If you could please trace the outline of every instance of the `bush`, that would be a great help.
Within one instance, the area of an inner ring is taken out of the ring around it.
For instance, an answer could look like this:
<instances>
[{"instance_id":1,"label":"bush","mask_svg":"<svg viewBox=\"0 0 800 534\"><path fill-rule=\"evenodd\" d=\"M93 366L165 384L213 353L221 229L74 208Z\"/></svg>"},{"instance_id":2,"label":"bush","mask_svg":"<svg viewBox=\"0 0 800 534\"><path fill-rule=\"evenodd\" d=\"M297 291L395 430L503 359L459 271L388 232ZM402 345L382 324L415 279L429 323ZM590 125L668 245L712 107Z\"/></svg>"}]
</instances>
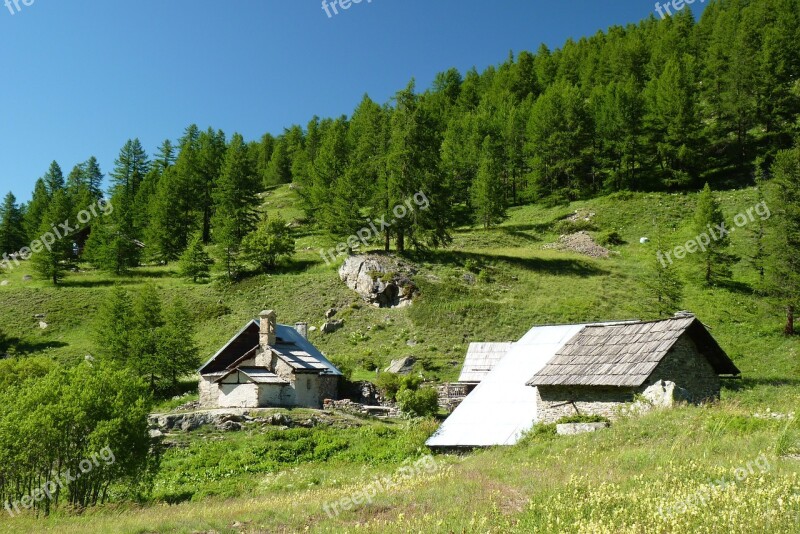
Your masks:
<instances>
[{"instance_id":1,"label":"bush","mask_svg":"<svg viewBox=\"0 0 800 534\"><path fill-rule=\"evenodd\" d=\"M582 220L573 221L568 219L564 219L557 222L553 226L553 232L563 235L576 233L582 231L592 231L598 229L590 221Z\"/></svg>"},{"instance_id":2,"label":"bush","mask_svg":"<svg viewBox=\"0 0 800 534\"><path fill-rule=\"evenodd\" d=\"M416 417L423 417L435 415L439 408L437 391L433 388L423 388L415 390L403 388L397 395L398 406L403 413Z\"/></svg>"},{"instance_id":3,"label":"bush","mask_svg":"<svg viewBox=\"0 0 800 534\"><path fill-rule=\"evenodd\" d=\"M561 418L555 423L557 424L587 423L610 423L609 419L605 417L597 415L593 415L577 414L578 415L566 416Z\"/></svg>"},{"instance_id":4,"label":"bush","mask_svg":"<svg viewBox=\"0 0 800 534\"><path fill-rule=\"evenodd\" d=\"M381 373L376 380L375 384L385 398L394 401L400 388L400 378L398 375L390 373Z\"/></svg>"},{"instance_id":5,"label":"bush","mask_svg":"<svg viewBox=\"0 0 800 534\"><path fill-rule=\"evenodd\" d=\"M607 246L616 246L624 244L625 242L619 233L615 231L609 231L600 233L597 237L597 241L600 245Z\"/></svg>"}]
</instances>

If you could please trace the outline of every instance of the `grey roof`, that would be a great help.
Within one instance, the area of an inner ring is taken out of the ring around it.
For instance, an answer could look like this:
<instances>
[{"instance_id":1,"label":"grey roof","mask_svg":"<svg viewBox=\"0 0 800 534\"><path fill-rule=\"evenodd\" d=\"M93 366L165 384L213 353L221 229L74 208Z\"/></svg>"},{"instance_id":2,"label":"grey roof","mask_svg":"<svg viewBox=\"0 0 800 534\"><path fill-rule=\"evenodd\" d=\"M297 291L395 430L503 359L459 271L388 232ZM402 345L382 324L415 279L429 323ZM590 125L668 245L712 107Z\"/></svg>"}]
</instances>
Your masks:
<instances>
[{"instance_id":1,"label":"grey roof","mask_svg":"<svg viewBox=\"0 0 800 534\"><path fill-rule=\"evenodd\" d=\"M688 335L718 374L737 375L741 373L699 320L690 315L658 321L610 325L587 325L561 347L552 359L526 383L530 386L572 385L593 386L639 387L644 383L682 335Z\"/></svg>"},{"instance_id":2,"label":"grey roof","mask_svg":"<svg viewBox=\"0 0 800 534\"><path fill-rule=\"evenodd\" d=\"M299 370L315 371L320 373L340 376L341 372L307 339L291 326L278 324L276 328L277 343L273 348L278 355L293 367ZM236 366L258 348L260 323L257 319L249 322L224 346L200 368L199 373L205 376L221 372L226 372Z\"/></svg>"},{"instance_id":3,"label":"grey roof","mask_svg":"<svg viewBox=\"0 0 800 534\"><path fill-rule=\"evenodd\" d=\"M470 343L458 382L477 383L481 382L502 358L506 355L513 345L513 342L484 342L480 343Z\"/></svg>"}]
</instances>

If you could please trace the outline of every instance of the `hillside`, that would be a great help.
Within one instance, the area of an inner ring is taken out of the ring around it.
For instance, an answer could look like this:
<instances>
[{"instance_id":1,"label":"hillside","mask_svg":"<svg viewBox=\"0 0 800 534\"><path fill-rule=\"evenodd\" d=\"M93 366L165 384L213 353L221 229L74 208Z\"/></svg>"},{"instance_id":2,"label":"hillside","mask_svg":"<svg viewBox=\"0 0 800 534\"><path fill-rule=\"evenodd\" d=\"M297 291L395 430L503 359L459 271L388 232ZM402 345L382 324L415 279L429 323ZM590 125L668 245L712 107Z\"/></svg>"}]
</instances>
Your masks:
<instances>
[{"instance_id":1,"label":"hillside","mask_svg":"<svg viewBox=\"0 0 800 534\"><path fill-rule=\"evenodd\" d=\"M2 531L194 532L309 531L533 531L616 532L727 531L790 532L800 518L800 429L786 418L756 417L764 412L795 413L800 405L800 362L797 340L782 336L783 312L756 295L757 273L743 260L735 265L733 282L709 289L701 284L697 266L690 257L675 264L686 284L683 307L696 313L743 372L743 380L726 383L721 404L703 408L689 407L622 421L601 434L564 439L540 433L511 448L435 457L440 468L375 497L374 502L330 519L321 505L350 494L374 478L394 473L406 459L419 457L434 424L363 422L352 428L300 429L282 437L279 433L189 434L187 446L167 450L156 483L155 501L140 509L126 504L101 507L77 518L58 514L44 520L0 518ZM115 282L132 288L153 282L164 296L180 296L190 304L203 357L208 357L261 308L277 309L280 322L306 321L319 326L328 307L343 309L344 328L332 335L311 334L313 342L336 362L355 367L355 378L370 378L393 358L412 354L422 361L421 372L430 380L454 380L469 342L515 340L535 324L645 317L647 266L655 251L654 240L642 245L640 237L652 237L655 217L671 247L692 237L691 219L697 199L695 194L625 193L549 208L533 205L510 209L509 218L492 231L460 227L450 248L409 256L419 267L420 296L411 308L389 310L367 307L339 281L335 266L326 266L317 250L333 244L301 223L295 260L275 274L254 276L235 284L219 282L197 286L177 279L171 267L142 267L119 279L83 267L56 289L38 281L23 281L28 265L11 272L0 292L5 334L20 339L19 352L43 352L63 362L77 361L94 350L92 328L97 308ZM605 260L543 247L558 240L563 218L575 212L593 213L591 235L617 231L623 240ZM711 497L709 503L662 520L657 507L674 505L741 467L753 464L764 453L770 464ZM262 198L267 209L301 221L294 190L281 186ZM721 192L722 209L728 219L758 203L754 189ZM732 234L732 251L744 259L752 246L746 228ZM258 461L269 449L295 451L270 461ZM38 314L46 314L47 329L40 330Z\"/></svg>"}]
</instances>

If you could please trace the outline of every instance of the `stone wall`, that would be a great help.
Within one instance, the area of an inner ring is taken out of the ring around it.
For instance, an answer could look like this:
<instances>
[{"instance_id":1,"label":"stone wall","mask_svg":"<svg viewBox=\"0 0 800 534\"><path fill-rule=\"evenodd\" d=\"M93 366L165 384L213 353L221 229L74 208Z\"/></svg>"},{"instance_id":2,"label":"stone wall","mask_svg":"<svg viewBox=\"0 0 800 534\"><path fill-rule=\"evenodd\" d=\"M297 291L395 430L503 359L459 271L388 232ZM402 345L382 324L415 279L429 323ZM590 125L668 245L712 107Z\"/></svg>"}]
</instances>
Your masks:
<instances>
[{"instance_id":1,"label":"stone wall","mask_svg":"<svg viewBox=\"0 0 800 534\"><path fill-rule=\"evenodd\" d=\"M711 365L703 355L699 353L694 343L688 335L684 334L676 343L652 374L641 390L661 380L674 382L688 396L687 401L697 403L720 399L721 382Z\"/></svg>"},{"instance_id":2,"label":"stone wall","mask_svg":"<svg viewBox=\"0 0 800 534\"><path fill-rule=\"evenodd\" d=\"M207 378L201 376L198 389L200 406L206 408L215 408L218 406L219 394L219 389L217 385Z\"/></svg>"},{"instance_id":3,"label":"stone wall","mask_svg":"<svg viewBox=\"0 0 800 534\"><path fill-rule=\"evenodd\" d=\"M601 415L612 420L616 418L622 404L633 401L635 390L631 388L596 387L582 386L538 386L537 391L537 422L546 423L554 423L563 417L577 415Z\"/></svg>"},{"instance_id":4,"label":"stone wall","mask_svg":"<svg viewBox=\"0 0 800 534\"><path fill-rule=\"evenodd\" d=\"M623 405L632 401L635 394L643 393L645 389L662 380L675 383L688 402L698 403L718 399L720 395L721 383L712 366L699 351L689 336L685 333L676 343L644 384L638 388L625 388L578 386L538 386L537 391L537 422L553 423L562 417L576 415L601 415L613 420L617 417Z\"/></svg>"}]
</instances>

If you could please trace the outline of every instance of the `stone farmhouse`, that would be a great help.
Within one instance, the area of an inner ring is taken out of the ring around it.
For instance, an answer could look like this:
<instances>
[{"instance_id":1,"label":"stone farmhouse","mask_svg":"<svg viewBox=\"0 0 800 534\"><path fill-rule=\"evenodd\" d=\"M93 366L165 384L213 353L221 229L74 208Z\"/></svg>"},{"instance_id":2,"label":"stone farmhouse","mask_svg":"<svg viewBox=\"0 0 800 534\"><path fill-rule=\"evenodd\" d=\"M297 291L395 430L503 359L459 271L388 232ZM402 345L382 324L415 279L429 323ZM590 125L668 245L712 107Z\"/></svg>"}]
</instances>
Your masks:
<instances>
[{"instance_id":1,"label":"stone farmhouse","mask_svg":"<svg viewBox=\"0 0 800 534\"><path fill-rule=\"evenodd\" d=\"M295 327L277 324L275 311L263 311L259 318L250 322L241 330L207 362L200 369L200 403L202 408L236 408L293 407L322 408L325 399L337 399L341 373L307 338L307 324L298 322Z\"/></svg>"},{"instance_id":2,"label":"stone farmhouse","mask_svg":"<svg viewBox=\"0 0 800 534\"><path fill-rule=\"evenodd\" d=\"M470 380L481 379L477 385L427 442L430 447L469 447L513 444L536 423L552 423L567 415L601 415L613 419L639 395L660 406L667 406L680 401L699 403L720 399L721 377L736 377L741 373L702 323L692 314L683 312L670 319L658 321L633 321L595 324L560 325L534 327L499 359L487 358L485 363L492 363L491 369L481 377L474 372L485 368L474 366L475 354L469 355L470 365L462 376Z\"/></svg>"}]
</instances>

